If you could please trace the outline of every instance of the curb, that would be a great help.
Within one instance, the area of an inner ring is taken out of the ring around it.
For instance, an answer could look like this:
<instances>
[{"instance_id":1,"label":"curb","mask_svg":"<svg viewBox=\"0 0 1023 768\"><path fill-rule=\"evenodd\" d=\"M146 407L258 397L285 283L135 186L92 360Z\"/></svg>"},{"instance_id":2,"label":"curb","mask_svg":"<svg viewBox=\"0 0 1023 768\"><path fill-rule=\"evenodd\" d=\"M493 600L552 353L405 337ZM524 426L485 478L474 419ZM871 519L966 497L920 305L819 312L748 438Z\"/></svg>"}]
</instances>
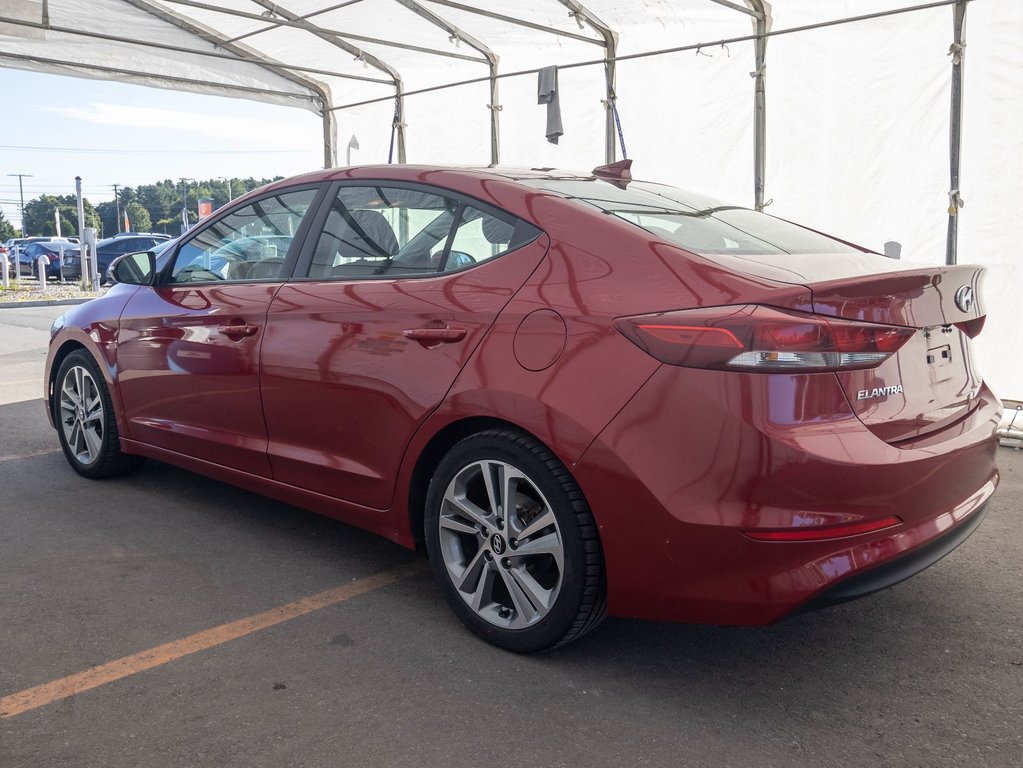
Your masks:
<instances>
[{"instance_id":1,"label":"curb","mask_svg":"<svg viewBox=\"0 0 1023 768\"><path fill-rule=\"evenodd\" d=\"M15 302L0 302L0 309L13 308L34 308L52 306L66 306L82 304L98 297L89 297L91 298L47 300Z\"/></svg>"}]
</instances>

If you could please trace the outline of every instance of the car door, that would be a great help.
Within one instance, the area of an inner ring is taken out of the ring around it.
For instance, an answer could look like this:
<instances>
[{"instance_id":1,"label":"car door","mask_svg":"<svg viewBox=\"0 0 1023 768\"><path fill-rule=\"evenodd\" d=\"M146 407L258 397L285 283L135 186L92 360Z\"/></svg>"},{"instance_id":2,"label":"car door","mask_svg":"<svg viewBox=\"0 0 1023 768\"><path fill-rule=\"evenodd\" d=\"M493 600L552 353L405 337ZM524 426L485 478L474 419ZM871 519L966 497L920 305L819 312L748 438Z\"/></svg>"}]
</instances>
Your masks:
<instances>
[{"instance_id":1,"label":"car door","mask_svg":"<svg viewBox=\"0 0 1023 768\"><path fill-rule=\"evenodd\" d=\"M304 230L303 223L321 191L318 186L277 191L207 222L178 246L155 287L141 287L127 303L120 320L117 360L119 384L130 438L179 453L254 474L268 475L267 440L259 392L259 350L263 342L267 310L273 297L294 266ZM291 243L285 251L260 247L268 236Z\"/></svg>"},{"instance_id":2,"label":"car door","mask_svg":"<svg viewBox=\"0 0 1023 768\"><path fill-rule=\"evenodd\" d=\"M261 355L261 383L273 479L376 509L390 505L400 460L417 427L439 405L455 378L507 302L544 258L549 240L538 229L507 214L437 189L423 186L345 182L341 184L317 217L318 237L309 239L294 279L280 289L271 304Z\"/></svg>"}]
</instances>

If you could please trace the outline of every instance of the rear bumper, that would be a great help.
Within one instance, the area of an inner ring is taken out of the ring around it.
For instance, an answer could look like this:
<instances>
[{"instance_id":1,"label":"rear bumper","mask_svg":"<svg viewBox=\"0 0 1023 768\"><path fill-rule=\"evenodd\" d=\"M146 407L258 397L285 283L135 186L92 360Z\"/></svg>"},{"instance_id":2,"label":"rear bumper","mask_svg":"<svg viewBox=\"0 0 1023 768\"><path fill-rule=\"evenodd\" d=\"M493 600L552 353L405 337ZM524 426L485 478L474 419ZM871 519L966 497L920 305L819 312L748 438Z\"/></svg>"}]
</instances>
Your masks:
<instances>
[{"instance_id":1,"label":"rear bumper","mask_svg":"<svg viewBox=\"0 0 1023 768\"><path fill-rule=\"evenodd\" d=\"M929 542L880 566L868 569L838 582L803 605L801 610L808 611L831 606L866 596L895 585L915 575L936 563L963 543L980 525L987 513L986 501L963 522Z\"/></svg>"},{"instance_id":2,"label":"rear bumper","mask_svg":"<svg viewBox=\"0 0 1023 768\"><path fill-rule=\"evenodd\" d=\"M917 448L895 447L877 438L855 417L833 376L740 374L665 368L659 370L594 442L572 470L592 508L601 533L608 578L608 610L611 615L729 625L767 625L818 600L823 603L852 598L900 581L934 562L957 545L983 518L982 507L997 487L994 433L1001 405L985 387L970 417ZM877 532L826 540L792 541L753 541L742 530L808 528L897 516L903 523Z\"/></svg>"}]
</instances>

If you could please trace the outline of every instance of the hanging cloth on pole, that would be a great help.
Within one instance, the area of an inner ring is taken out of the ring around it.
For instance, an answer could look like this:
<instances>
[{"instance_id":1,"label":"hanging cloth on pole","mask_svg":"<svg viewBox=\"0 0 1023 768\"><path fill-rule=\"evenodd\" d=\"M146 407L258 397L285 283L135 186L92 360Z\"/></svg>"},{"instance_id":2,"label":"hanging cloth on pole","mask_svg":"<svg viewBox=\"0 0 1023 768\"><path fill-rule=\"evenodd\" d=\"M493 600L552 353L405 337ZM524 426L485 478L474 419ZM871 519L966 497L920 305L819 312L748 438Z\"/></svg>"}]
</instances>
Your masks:
<instances>
[{"instance_id":1,"label":"hanging cloth on pole","mask_svg":"<svg viewBox=\"0 0 1023 768\"><path fill-rule=\"evenodd\" d=\"M558 87L557 66L548 66L539 70L538 77L538 104L547 104L547 112L546 137L551 144L558 144L559 137L563 135L563 128L560 105L560 97Z\"/></svg>"}]
</instances>

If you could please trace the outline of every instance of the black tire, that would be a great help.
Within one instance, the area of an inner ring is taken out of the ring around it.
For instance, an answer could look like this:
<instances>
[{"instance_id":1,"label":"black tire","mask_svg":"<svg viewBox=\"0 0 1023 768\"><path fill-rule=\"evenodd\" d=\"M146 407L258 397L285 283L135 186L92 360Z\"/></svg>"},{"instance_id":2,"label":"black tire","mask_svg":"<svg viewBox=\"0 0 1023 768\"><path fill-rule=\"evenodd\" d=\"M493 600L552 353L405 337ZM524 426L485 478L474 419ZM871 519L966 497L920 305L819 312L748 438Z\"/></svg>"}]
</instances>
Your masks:
<instances>
[{"instance_id":1,"label":"black tire","mask_svg":"<svg viewBox=\"0 0 1023 768\"><path fill-rule=\"evenodd\" d=\"M91 479L98 479L122 475L133 471L143 462L143 458L122 452L113 406L109 391L99 367L91 355L83 350L77 350L68 355L61 364L55 382L52 404L54 420L60 443L67 461L78 474ZM85 394L76 400L79 391Z\"/></svg>"},{"instance_id":2,"label":"black tire","mask_svg":"<svg viewBox=\"0 0 1023 768\"><path fill-rule=\"evenodd\" d=\"M497 646L515 652L535 652L572 642L595 628L606 616L606 587L603 559L597 528L583 494L563 464L546 447L532 437L510 429L495 429L473 435L456 444L441 460L428 488L425 515L425 540L430 561L444 597L458 618L479 637ZM514 497L514 510L509 515L502 500L506 494ZM491 490L501 485L507 492Z\"/></svg>"}]
</instances>

